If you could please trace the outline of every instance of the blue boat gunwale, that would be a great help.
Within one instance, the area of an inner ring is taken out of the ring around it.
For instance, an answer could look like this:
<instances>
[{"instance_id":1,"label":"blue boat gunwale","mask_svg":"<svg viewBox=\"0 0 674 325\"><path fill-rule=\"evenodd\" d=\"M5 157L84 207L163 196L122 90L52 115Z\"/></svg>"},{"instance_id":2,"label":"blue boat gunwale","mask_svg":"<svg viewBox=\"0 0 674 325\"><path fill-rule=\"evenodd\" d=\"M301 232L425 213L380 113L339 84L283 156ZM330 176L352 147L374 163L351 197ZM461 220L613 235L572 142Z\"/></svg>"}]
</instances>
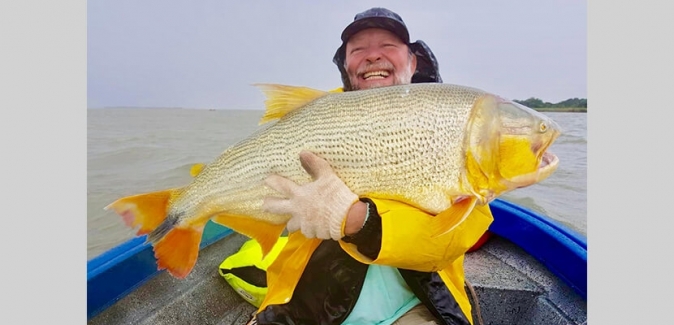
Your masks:
<instances>
[{"instance_id":1,"label":"blue boat gunwale","mask_svg":"<svg viewBox=\"0 0 674 325\"><path fill-rule=\"evenodd\" d=\"M490 226L489 231L513 242L540 262L554 274L565 282L585 299L587 288L587 238L564 225L529 209L500 199L496 199L489 204L495 219ZM89 320L161 272L157 270L156 263L151 245L145 242L146 236L131 239L95 257L87 262L87 316ZM200 247L202 249L233 233L231 229L209 221L204 231Z\"/></svg>"},{"instance_id":2,"label":"blue boat gunwale","mask_svg":"<svg viewBox=\"0 0 674 325\"><path fill-rule=\"evenodd\" d=\"M146 242L147 235L133 238L95 257L87 262L87 319L89 320L163 271L158 271L152 246ZM200 246L200 250L233 233L231 229L209 221L205 227Z\"/></svg>"},{"instance_id":3,"label":"blue boat gunwale","mask_svg":"<svg viewBox=\"0 0 674 325\"><path fill-rule=\"evenodd\" d=\"M490 208L495 219L488 229L493 233L514 243L541 263L556 276L568 285L584 299L587 299L587 237L548 217L516 204L501 199L497 199L490 203Z\"/></svg>"}]
</instances>

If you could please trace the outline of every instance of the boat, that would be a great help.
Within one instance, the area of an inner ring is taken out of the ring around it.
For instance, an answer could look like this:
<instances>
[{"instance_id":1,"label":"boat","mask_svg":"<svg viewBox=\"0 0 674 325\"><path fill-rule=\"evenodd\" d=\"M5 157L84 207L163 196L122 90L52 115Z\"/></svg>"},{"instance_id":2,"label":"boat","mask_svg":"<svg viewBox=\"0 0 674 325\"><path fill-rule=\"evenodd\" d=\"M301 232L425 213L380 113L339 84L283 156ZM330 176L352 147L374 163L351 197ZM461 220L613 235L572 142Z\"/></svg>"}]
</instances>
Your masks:
<instances>
[{"instance_id":1,"label":"boat","mask_svg":"<svg viewBox=\"0 0 674 325\"><path fill-rule=\"evenodd\" d=\"M500 324L505 325L554 324L587 325L587 238L555 220L522 206L500 199L496 199L490 203L494 220L489 229L484 244L466 254L464 265L472 299L474 324ZM88 261L87 266L87 316L89 325L115 324L245 324L256 308L238 295L218 272L218 267L227 256L236 252L248 238L210 221L203 235L197 265L186 279L176 279L164 271L158 271L151 246L145 243L145 236L134 238Z\"/></svg>"}]
</instances>

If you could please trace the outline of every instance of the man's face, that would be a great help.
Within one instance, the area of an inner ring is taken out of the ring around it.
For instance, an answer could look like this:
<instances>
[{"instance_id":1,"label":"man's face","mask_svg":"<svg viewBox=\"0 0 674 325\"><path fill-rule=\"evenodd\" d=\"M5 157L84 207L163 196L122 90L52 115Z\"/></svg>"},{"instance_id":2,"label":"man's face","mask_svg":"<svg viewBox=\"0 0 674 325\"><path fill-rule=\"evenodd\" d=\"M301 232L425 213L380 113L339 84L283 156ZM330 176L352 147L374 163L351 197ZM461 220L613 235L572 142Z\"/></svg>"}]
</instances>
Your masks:
<instances>
[{"instance_id":1,"label":"man's face","mask_svg":"<svg viewBox=\"0 0 674 325\"><path fill-rule=\"evenodd\" d=\"M352 36L346 44L346 51L345 68L349 77L353 90L365 89L402 84L409 84L416 68L416 56L409 53L408 46L404 43L393 33L383 29L375 28L369 28L361 31Z\"/></svg>"}]
</instances>

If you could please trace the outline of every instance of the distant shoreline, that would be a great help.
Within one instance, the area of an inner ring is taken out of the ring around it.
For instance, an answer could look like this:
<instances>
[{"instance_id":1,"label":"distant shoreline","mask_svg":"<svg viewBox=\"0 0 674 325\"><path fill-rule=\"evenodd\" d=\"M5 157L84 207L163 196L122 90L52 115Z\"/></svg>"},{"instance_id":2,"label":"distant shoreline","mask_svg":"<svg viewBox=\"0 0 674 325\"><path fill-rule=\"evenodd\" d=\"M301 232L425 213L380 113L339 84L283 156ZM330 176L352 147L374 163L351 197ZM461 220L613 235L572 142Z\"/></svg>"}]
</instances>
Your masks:
<instances>
[{"instance_id":1,"label":"distant shoreline","mask_svg":"<svg viewBox=\"0 0 674 325\"><path fill-rule=\"evenodd\" d=\"M570 112L587 113L587 108L585 107L564 107L554 108L550 107L552 108L535 108L533 109L539 112Z\"/></svg>"}]
</instances>

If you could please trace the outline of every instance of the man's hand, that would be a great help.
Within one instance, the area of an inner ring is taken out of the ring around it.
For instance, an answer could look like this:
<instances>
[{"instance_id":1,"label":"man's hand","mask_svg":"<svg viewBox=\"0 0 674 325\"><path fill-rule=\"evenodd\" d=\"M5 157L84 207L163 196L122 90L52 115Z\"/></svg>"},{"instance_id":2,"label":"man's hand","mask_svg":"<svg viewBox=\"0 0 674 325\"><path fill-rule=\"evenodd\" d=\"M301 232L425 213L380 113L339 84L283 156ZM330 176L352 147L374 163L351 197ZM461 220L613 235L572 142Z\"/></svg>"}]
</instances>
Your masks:
<instances>
[{"instance_id":1,"label":"man's hand","mask_svg":"<svg viewBox=\"0 0 674 325\"><path fill-rule=\"evenodd\" d=\"M287 228L290 233L300 229L305 237L338 240L342 237L341 228L342 223L353 204L358 201L358 196L351 191L336 175L327 161L308 151L301 151L300 156L300 161L303 167L312 177L314 181L301 186L286 178L276 175L269 176L265 181L268 186L284 195L286 199L271 197L264 198L263 209L272 213L293 215L287 224Z\"/></svg>"}]
</instances>

